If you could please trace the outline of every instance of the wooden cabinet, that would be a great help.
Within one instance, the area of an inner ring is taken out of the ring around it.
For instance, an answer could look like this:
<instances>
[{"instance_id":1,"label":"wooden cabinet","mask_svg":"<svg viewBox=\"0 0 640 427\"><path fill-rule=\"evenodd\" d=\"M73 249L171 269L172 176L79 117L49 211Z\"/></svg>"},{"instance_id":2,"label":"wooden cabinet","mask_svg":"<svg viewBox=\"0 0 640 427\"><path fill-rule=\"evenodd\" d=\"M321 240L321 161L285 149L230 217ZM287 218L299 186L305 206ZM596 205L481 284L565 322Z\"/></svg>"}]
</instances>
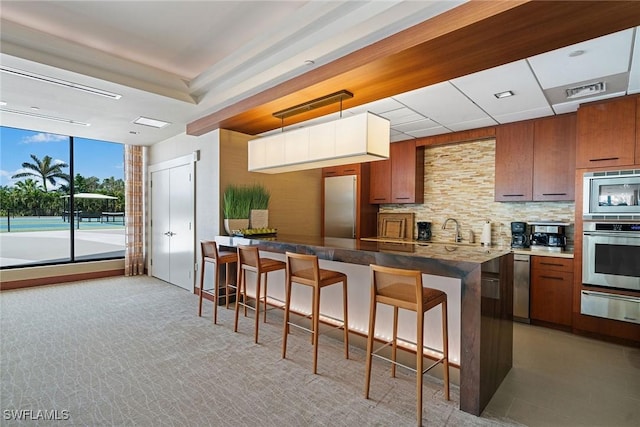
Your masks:
<instances>
[{"instance_id":1,"label":"wooden cabinet","mask_svg":"<svg viewBox=\"0 0 640 427\"><path fill-rule=\"evenodd\" d=\"M531 120L499 126L496 130L495 171L495 201L531 201L533 192L532 179L533 170L534 124Z\"/></svg>"},{"instance_id":2,"label":"wooden cabinet","mask_svg":"<svg viewBox=\"0 0 640 427\"><path fill-rule=\"evenodd\" d=\"M371 162L371 181L369 202L374 204L391 203L406 204L410 203L415 204L423 203L424 199L424 147L416 147L415 141L394 142L390 146L390 160Z\"/></svg>"},{"instance_id":3,"label":"wooden cabinet","mask_svg":"<svg viewBox=\"0 0 640 427\"><path fill-rule=\"evenodd\" d=\"M356 175L360 175L362 171L362 164L349 164L345 165L342 165L330 167L326 167L322 169L322 176L325 177L335 176Z\"/></svg>"},{"instance_id":4,"label":"wooden cabinet","mask_svg":"<svg viewBox=\"0 0 640 427\"><path fill-rule=\"evenodd\" d=\"M499 126L496 130L495 179L495 201L545 201L574 200L575 186L575 126L576 120L575 113L529 121L513 123Z\"/></svg>"},{"instance_id":5,"label":"wooden cabinet","mask_svg":"<svg viewBox=\"0 0 640 427\"><path fill-rule=\"evenodd\" d=\"M576 168L583 168L628 166L638 162L636 127L638 97L625 97L605 101L592 103L580 106L577 115L577 131Z\"/></svg>"},{"instance_id":6,"label":"wooden cabinet","mask_svg":"<svg viewBox=\"0 0 640 427\"><path fill-rule=\"evenodd\" d=\"M371 169L370 196L370 203L376 204L391 203L391 160L381 160L379 161L370 162Z\"/></svg>"},{"instance_id":7,"label":"wooden cabinet","mask_svg":"<svg viewBox=\"0 0 640 427\"><path fill-rule=\"evenodd\" d=\"M532 320L568 327L572 326L573 276L573 259L545 256L531 256L530 316Z\"/></svg>"},{"instance_id":8,"label":"wooden cabinet","mask_svg":"<svg viewBox=\"0 0 640 427\"><path fill-rule=\"evenodd\" d=\"M533 201L548 201L575 200L575 158L576 136L576 114L565 115L535 120L534 127L533 172Z\"/></svg>"}]
</instances>

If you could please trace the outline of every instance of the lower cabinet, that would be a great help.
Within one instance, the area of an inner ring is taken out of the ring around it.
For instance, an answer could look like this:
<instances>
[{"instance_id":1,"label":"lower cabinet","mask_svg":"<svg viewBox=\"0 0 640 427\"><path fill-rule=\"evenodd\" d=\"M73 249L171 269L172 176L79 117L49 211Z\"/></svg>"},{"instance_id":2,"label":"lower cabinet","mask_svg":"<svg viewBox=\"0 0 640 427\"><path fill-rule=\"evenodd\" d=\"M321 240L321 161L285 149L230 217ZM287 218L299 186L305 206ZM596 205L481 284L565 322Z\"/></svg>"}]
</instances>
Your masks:
<instances>
[{"instance_id":1,"label":"lower cabinet","mask_svg":"<svg viewBox=\"0 0 640 427\"><path fill-rule=\"evenodd\" d=\"M531 288L530 315L531 319L567 327L572 327L572 315L573 259L545 256L531 256Z\"/></svg>"}]
</instances>

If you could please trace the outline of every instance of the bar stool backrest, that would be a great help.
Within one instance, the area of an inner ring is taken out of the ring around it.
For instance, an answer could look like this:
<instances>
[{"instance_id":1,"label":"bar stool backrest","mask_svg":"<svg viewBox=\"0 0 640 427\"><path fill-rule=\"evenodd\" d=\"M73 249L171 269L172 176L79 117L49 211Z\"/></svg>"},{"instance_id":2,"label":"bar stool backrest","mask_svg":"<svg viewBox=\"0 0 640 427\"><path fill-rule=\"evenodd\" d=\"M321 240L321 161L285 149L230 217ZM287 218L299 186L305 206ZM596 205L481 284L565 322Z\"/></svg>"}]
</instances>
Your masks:
<instances>
[{"instance_id":1,"label":"bar stool backrest","mask_svg":"<svg viewBox=\"0 0 640 427\"><path fill-rule=\"evenodd\" d=\"M238 259L240 267L251 271L259 272L260 262L259 249L255 246L243 245L237 245Z\"/></svg>"},{"instance_id":2,"label":"bar stool backrest","mask_svg":"<svg viewBox=\"0 0 640 427\"><path fill-rule=\"evenodd\" d=\"M371 264L371 268L372 298L379 302L396 306L410 310L418 311L418 307L422 307L423 303L423 295L422 272L415 270L409 270L380 266Z\"/></svg>"},{"instance_id":3,"label":"bar stool backrest","mask_svg":"<svg viewBox=\"0 0 640 427\"><path fill-rule=\"evenodd\" d=\"M286 260L287 276L295 282L309 285L313 285L319 283L320 279L318 259L316 255L291 253L292 252L286 252Z\"/></svg>"},{"instance_id":4,"label":"bar stool backrest","mask_svg":"<svg viewBox=\"0 0 640 427\"><path fill-rule=\"evenodd\" d=\"M217 263L218 259L218 252L217 245L215 241L201 241L201 252L203 257L207 258L211 258L215 260Z\"/></svg>"}]
</instances>

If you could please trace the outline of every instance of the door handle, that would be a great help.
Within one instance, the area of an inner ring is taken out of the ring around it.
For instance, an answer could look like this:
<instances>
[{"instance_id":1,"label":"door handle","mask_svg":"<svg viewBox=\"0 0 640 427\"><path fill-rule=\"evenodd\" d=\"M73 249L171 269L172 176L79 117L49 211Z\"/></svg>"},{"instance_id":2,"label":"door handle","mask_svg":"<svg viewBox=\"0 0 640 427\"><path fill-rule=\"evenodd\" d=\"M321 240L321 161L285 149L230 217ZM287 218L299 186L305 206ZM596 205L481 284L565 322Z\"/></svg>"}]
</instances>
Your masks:
<instances>
[{"instance_id":1,"label":"door handle","mask_svg":"<svg viewBox=\"0 0 640 427\"><path fill-rule=\"evenodd\" d=\"M171 236L175 235L177 234L170 231L166 232L163 234L166 236L173 237Z\"/></svg>"}]
</instances>

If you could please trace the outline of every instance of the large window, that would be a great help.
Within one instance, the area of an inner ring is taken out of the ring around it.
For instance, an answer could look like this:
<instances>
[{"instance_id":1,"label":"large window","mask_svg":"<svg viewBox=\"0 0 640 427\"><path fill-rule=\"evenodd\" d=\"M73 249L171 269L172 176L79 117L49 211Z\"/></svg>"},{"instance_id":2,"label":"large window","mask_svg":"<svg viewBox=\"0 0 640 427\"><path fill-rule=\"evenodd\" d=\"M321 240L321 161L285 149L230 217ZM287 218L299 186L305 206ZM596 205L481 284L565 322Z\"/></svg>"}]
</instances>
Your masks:
<instances>
[{"instance_id":1,"label":"large window","mask_svg":"<svg viewBox=\"0 0 640 427\"><path fill-rule=\"evenodd\" d=\"M124 145L4 127L0 127L0 216L0 267L5 268L124 257Z\"/></svg>"}]
</instances>

